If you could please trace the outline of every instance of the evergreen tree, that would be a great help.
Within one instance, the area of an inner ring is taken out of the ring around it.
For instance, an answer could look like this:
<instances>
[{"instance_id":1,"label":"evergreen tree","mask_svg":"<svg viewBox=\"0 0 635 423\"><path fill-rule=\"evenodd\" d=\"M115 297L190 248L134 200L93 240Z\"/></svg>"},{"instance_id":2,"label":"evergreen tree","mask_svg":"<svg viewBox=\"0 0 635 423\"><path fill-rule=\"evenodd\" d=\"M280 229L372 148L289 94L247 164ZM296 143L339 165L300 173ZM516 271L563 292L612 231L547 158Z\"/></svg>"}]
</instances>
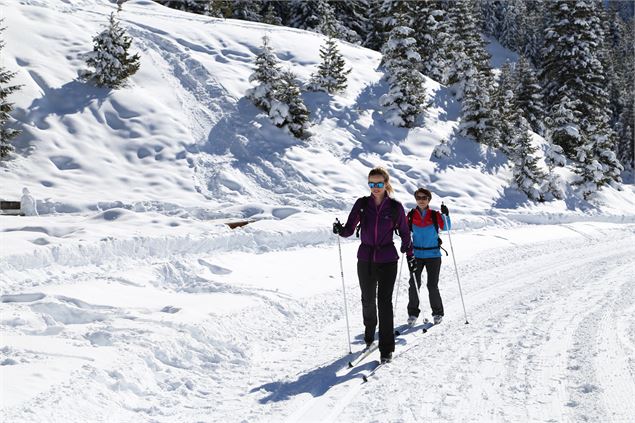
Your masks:
<instances>
[{"instance_id":1,"label":"evergreen tree","mask_svg":"<svg viewBox=\"0 0 635 423\"><path fill-rule=\"evenodd\" d=\"M447 139L443 138L435 147L432 154L433 156L439 158L443 158L450 157L451 155L451 149Z\"/></svg>"},{"instance_id":2,"label":"evergreen tree","mask_svg":"<svg viewBox=\"0 0 635 423\"><path fill-rule=\"evenodd\" d=\"M559 119L563 118L562 109L572 108L573 116L580 119L559 127L577 127L578 131L561 132L552 140L562 147L567 156L574 159L577 155L576 148L586 144L586 137L594 134L579 133L579 130L586 128L594 131L609 129L603 125L594 124L589 121L607 113L608 105L604 70L598 57L603 35L593 0L580 0L573 2L562 0L555 0L548 3L550 23L545 31L545 43L542 76L545 86L545 99L550 111L559 113ZM596 134L602 137L608 134ZM562 104L565 99L567 104Z\"/></svg>"},{"instance_id":3,"label":"evergreen tree","mask_svg":"<svg viewBox=\"0 0 635 423\"><path fill-rule=\"evenodd\" d=\"M287 126L290 132L297 138L304 138L308 136L309 120L309 112L301 97L301 92L295 75L289 70L282 72L280 83L277 88L276 97L272 104L269 114L275 124L279 127Z\"/></svg>"},{"instance_id":4,"label":"evergreen tree","mask_svg":"<svg viewBox=\"0 0 635 423\"><path fill-rule=\"evenodd\" d=\"M255 71L250 75L249 80L258 84L257 86L251 89L247 90L246 96L259 108L267 112L271 109L272 102L276 97L276 88L281 77L281 73L277 58L269 44L269 38L264 35L261 51L256 57L255 63L256 67Z\"/></svg>"},{"instance_id":5,"label":"evergreen tree","mask_svg":"<svg viewBox=\"0 0 635 423\"><path fill-rule=\"evenodd\" d=\"M538 81L535 71L527 59L523 56L521 56L516 66L516 85L513 89L516 94L516 104L523 116L529 123L532 130L540 135L544 135L544 125L545 113L543 101L542 87Z\"/></svg>"},{"instance_id":6,"label":"evergreen tree","mask_svg":"<svg viewBox=\"0 0 635 423\"><path fill-rule=\"evenodd\" d=\"M348 0L346 1L331 1L330 3L343 26L348 29L346 40L352 42L359 44L366 39L369 25L370 8L370 0Z\"/></svg>"},{"instance_id":7,"label":"evergreen tree","mask_svg":"<svg viewBox=\"0 0 635 423\"><path fill-rule=\"evenodd\" d=\"M475 9L475 3L471 0L451 1L448 15L449 25L448 27L452 35L450 46L454 48L449 53L446 63L449 64L447 78L447 84L457 84L456 90L458 99L462 98L464 87L467 80L470 68L474 67L482 76L483 82L491 77L491 68L489 62L489 55L485 48L485 43L480 32L480 28Z\"/></svg>"},{"instance_id":8,"label":"evergreen tree","mask_svg":"<svg viewBox=\"0 0 635 423\"><path fill-rule=\"evenodd\" d=\"M206 0L157 0L158 3L170 8L198 14L202 14L206 4Z\"/></svg>"},{"instance_id":9,"label":"evergreen tree","mask_svg":"<svg viewBox=\"0 0 635 423\"><path fill-rule=\"evenodd\" d=\"M548 144L545 153L545 163L547 164L548 170L545 181L541 189L544 194L546 200L551 200L552 198L559 199L564 199L564 182L555 171L555 167L564 167L566 164L566 160L562 148L555 144Z\"/></svg>"},{"instance_id":10,"label":"evergreen tree","mask_svg":"<svg viewBox=\"0 0 635 423\"><path fill-rule=\"evenodd\" d=\"M617 183L621 182L620 174L623 169L617 160L615 153L611 149L611 140L605 137L594 135L587 138L585 143L577 148L576 166L574 170L579 177L575 183L579 188L579 190L585 199L589 199L602 187L608 184Z\"/></svg>"},{"instance_id":11,"label":"evergreen tree","mask_svg":"<svg viewBox=\"0 0 635 423\"><path fill-rule=\"evenodd\" d=\"M380 97L380 104L386 108L386 120L393 125L410 128L415 126L417 117L423 113L428 106L426 102L425 81L424 77L417 69L420 57L416 50L416 41L413 37L413 29L404 25L397 25L390 31L389 37L382 49L385 70L390 87L388 93ZM406 22L406 17L402 15L397 15L398 22Z\"/></svg>"},{"instance_id":12,"label":"evergreen tree","mask_svg":"<svg viewBox=\"0 0 635 423\"><path fill-rule=\"evenodd\" d=\"M537 147L532 146L528 123L520 115L516 123L516 128L513 142L513 146L510 152L510 158L513 164L513 186L526 194L531 200L538 201L542 201L543 197L540 187L545 176L543 172L538 167L538 160L535 155Z\"/></svg>"},{"instance_id":13,"label":"evergreen tree","mask_svg":"<svg viewBox=\"0 0 635 423\"><path fill-rule=\"evenodd\" d=\"M386 36L387 32L384 23L386 19L386 9L382 7L384 0L370 0L369 8L370 8L368 19L368 27L366 31L366 37L364 40L363 46L379 52L386 41Z\"/></svg>"},{"instance_id":14,"label":"evergreen tree","mask_svg":"<svg viewBox=\"0 0 635 423\"><path fill-rule=\"evenodd\" d=\"M442 83L446 83L445 75L448 63L451 36L448 27L448 21L446 18L446 12L442 6L442 2L438 1L425 1L416 3L415 16L418 18L414 20L413 25L417 42L418 51L421 57L421 71L426 75Z\"/></svg>"},{"instance_id":15,"label":"evergreen tree","mask_svg":"<svg viewBox=\"0 0 635 423\"><path fill-rule=\"evenodd\" d=\"M635 168L635 121L634 96L627 104L620 116L617 126L617 135L618 139L617 146L617 151L618 159L625 169L630 169L632 172Z\"/></svg>"},{"instance_id":16,"label":"evergreen tree","mask_svg":"<svg viewBox=\"0 0 635 423\"><path fill-rule=\"evenodd\" d=\"M345 60L339 51L335 40L332 36L328 36L324 44L320 49L321 62L318 66L317 72L313 74L309 84L310 89L316 91L325 91L331 94L344 91L347 86L347 79L352 69L345 69Z\"/></svg>"},{"instance_id":17,"label":"evergreen tree","mask_svg":"<svg viewBox=\"0 0 635 423\"><path fill-rule=\"evenodd\" d=\"M232 9L231 0L206 0L202 4L200 13L204 15L219 18L226 18L232 16Z\"/></svg>"},{"instance_id":18,"label":"evergreen tree","mask_svg":"<svg viewBox=\"0 0 635 423\"><path fill-rule=\"evenodd\" d=\"M525 26L524 20L527 13L524 0L508 0L503 6L503 18L501 24L499 39L501 45L517 52L522 52L524 41L523 30Z\"/></svg>"},{"instance_id":19,"label":"evergreen tree","mask_svg":"<svg viewBox=\"0 0 635 423\"><path fill-rule=\"evenodd\" d=\"M261 22L263 18L259 11L262 9L262 2L259 0L234 0L232 8L232 18L237 19L255 22Z\"/></svg>"},{"instance_id":20,"label":"evergreen tree","mask_svg":"<svg viewBox=\"0 0 635 423\"><path fill-rule=\"evenodd\" d=\"M461 121L459 126L459 130L462 135L473 137L478 142L493 147L499 147L500 134L495 123L497 119L497 114L493 106L493 101L491 97L492 83L486 75L480 74L476 68L473 67L466 72L467 79L465 83L465 87L461 107Z\"/></svg>"},{"instance_id":21,"label":"evergreen tree","mask_svg":"<svg viewBox=\"0 0 635 423\"><path fill-rule=\"evenodd\" d=\"M501 69L497 87L494 91L493 100L493 109L496 113L496 117L493 121L493 124L496 128L498 140L487 144L500 147L508 154L512 151L515 136L517 132L517 126L520 113L515 93L515 76L514 71L510 63L506 62Z\"/></svg>"},{"instance_id":22,"label":"evergreen tree","mask_svg":"<svg viewBox=\"0 0 635 423\"><path fill-rule=\"evenodd\" d=\"M496 38L500 37L502 24L505 17L504 10L504 2L497 0L493 0L489 1L484 1L480 2L483 25L483 32Z\"/></svg>"},{"instance_id":23,"label":"evergreen tree","mask_svg":"<svg viewBox=\"0 0 635 423\"><path fill-rule=\"evenodd\" d=\"M10 114L14 109L13 103L8 102L8 96L20 89L21 85L8 85L10 80L17 74L6 69L0 65L0 159L8 156L14 149L10 142L14 138L22 132L7 126L11 119ZM0 19L0 34L6 29L2 25L4 19ZM4 40L0 40L0 56L5 44Z\"/></svg>"},{"instance_id":24,"label":"evergreen tree","mask_svg":"<svg viewBox=\"0 0 635 423\"><path fill-rule=\"evenodd\" d=\"M126 31L120 26L119 21L115 18L115 13L111 13L109 20L109 27L93 38L94 46L94 50L89 54L86 62L88 66L95 69L82 71L81 75L84 79L94 81L98 87L118 88L125 84L126 80L137 72L140 66L140 59L138 54L131 56L128 51L132 42L132 38L126 35Z\"/></svg>"},{"instance_id":25,"label":"evergreen tree","mask_svg":"<svg viewBox=\"0 0 635 423\"><path fill-rule=\"evenodd\" d=\"M291 19L290 23L292 27L308 30L315 30L319 25L321 21L321 14L325 7L329 7L327 1L328 0L293 0L291 4Z\"/></svg>"},{"instance_id":26,"label":"evergreen tree","mask_svg":"<svg viewBox=\"0 0 635 423\"><path fill-rule=\"evenodd\" d=\"M266 5L264 12L264 16L262 22L272 25L276 25L278 26L282 25L282 20L279 14L278 10L275 6L274 3L269 1Z\"/></svg>"},{"instance_id":27,"label":"evergreen tree","mask_svg":"<svg viewBox=\"0 0 635 423\"><path fill-rule=\"evenodd\" d=\"M544 1L525 2L526 14L525 18L521 22L525 24L520 28L522 39L522 48L518 51L528 58L536 69L541 64L544 41L544 36L546 7Z\"/></svg>"}]
</instances>

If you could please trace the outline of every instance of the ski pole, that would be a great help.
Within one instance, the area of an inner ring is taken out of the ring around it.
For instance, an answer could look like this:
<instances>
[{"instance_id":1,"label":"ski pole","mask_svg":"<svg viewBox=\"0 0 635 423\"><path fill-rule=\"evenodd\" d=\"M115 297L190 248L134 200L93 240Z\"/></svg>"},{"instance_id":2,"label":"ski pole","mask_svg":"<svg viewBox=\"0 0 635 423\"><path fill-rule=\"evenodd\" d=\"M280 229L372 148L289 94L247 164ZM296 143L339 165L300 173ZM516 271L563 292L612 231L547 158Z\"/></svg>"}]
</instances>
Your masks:
<instances>
[{"instance_id":1,"label":"ski pole","mask_svg":"<svg viewBox=\"0 0 635 423\"><path fill-rule=\"evenodd\" d=\"M346 294L344 278L342 256L340 238L339 234L336 234L338 243L339 258L341 275L344 306L345 315L346 319L347 333L348 344L349 354L352 354L350 335L350 329L348 315ZM336 223L340 223L338 219L336 219Z\"/></svg>"},{"instance_id":2,"label":"ski pole","mask_svg":"<svg viewBox=\"0 0 635 423\"><path fill-rule=\"evenodd\" d=\"M464 312L465 318L465 324L469 324L466 311L462 290L459 277L457 263L456 265L455 255L451 238L451 232L446 219L446 215L441 214L444 221L444 227L447 228L448 236L452 253L453 263L454 261L455 272L458 284Z\"/></svg>"},{"instance_id":3,"label":"ski pole","mask_svg":"<svg viewBox=\"0 0 635 423\"><path fill-rule=\"evenodd\" d=\"M401 262L399 268L397 285L397 289L395 297L395 300L393 308L395 310L397 310L397 306L398 302L400 285L401 281L401 277L404 259L405 253L403 253L401 258Z\"/></svg>"}]
</instances>

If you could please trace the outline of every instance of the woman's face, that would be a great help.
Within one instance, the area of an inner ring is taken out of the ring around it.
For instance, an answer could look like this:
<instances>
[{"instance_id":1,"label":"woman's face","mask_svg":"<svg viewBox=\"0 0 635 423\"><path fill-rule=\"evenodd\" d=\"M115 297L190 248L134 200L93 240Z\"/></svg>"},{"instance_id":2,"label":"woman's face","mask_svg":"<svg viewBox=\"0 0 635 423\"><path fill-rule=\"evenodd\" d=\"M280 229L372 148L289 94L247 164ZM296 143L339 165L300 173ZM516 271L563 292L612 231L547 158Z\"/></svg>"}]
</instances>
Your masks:
<instances>
[{"instance_id":1,"label":"woman's face","mask_svg":"<svg viewBox=\"0 0 635 423\"><path fill-rule=\"evenodd\" d=\"M368 181L369 187L373 196L380 197L384 194L386 189L385 185L385 181L382 175L373 175L368 177Z\"/></svg>"},{"instance_id":2,"label":"woman's face","mask_svg":"<svg viewBox=\"0 0 635 423\"><path fill-rule=\"evenodd\" d=\"M421 208L425 208L429 205L430 197L429 197L425 194L421 193L417 193L415 197L417 205Z\"/></svg>"}]
</instances>

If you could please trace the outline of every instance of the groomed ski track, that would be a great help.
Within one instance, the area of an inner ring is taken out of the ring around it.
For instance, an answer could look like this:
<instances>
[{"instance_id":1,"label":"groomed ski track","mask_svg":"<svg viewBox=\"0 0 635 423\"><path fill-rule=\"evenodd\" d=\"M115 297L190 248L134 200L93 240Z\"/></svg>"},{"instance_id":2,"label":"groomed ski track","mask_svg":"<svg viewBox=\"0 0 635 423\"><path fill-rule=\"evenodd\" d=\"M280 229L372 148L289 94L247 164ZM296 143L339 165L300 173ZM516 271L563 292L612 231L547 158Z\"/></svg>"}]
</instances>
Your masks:
<instances>
[{"instance_id":1,"label":"groomed ski track","mask_svg":"<svg viewBox=\"0 0 635 423\"><path fill-rule=\"evenodd\" d=\"M394 361L378 371L369 383L363 383L359 370L370 371L380 357L378 352L351 371L346 368L347 358L330 364L340 377L318 377L306 381L306 391L291 399L283 413L289 412L284 422L334 421L382 421L383 415L399 415L403 421L603 421L626 422L635 415L635 359L634 331L635 293L635 244L632 227L624 233L588 233L579 238L540 243L484 253L460 265L470 324L465 326L456 280L447 258L443 267L442 289L446 310L452 310L442 324L426 333L410 333L397 343ZM343 326L334 325L313 338L314 351L342 351ZM406 317L403 302L397 314L396 324L404 323ZM286 386L294 386L292 376ZM358 349L363 346L358 335ZM304 377L298 373L296 382ZM360 313L355 306L352 313ZM398 398L391 402L384 398Z\"/></svg>"},{"instance_id":2,"label":"groomed ski track","mask_svg":"<svg viewBox=\"0 0 635 423\"><path fill-rule=\"evenodd\" d=\"M393 362L381 368L366 384L359 373L370 371L380 357L378 351L351 371L346 368L351 358L347 351L337 248L333 238L320 245L293 246L274 251L256 253L259 243L254 241L254 252L220 249L212 240L191 252L148 248L147 256L120 257L91 266L89 256L83 265L74 265L61 255L44 271L13 259L6 262L9 267L19 267L23 280L7 286L3 296L3 333L10 346L0 350L6 361L64 360L78 364L70 376L61 374L38 396L2 410L7 422L120 420L124 421L279 422L362 422L385 421L385 415L406 422L590 421L627 422L635 415L635 277L635 225L583 224L535 226L548 240L518 242L513 230L495 230L505 247L490 247L491 240L477 253L457 258L470 325L466 325L450 256L444 258L440 283L446 314L443 323L422 334L419 327L398 339ZM81 299L81 288L105 289L133 303L138 281L126 273L153 272L152 285L168 296L247 298L247 306L187 315L187 320L173 320L189 311L125 306L106 297L90 304ZM342 243L354 353L363 349L361 315L354 260L357 242ZM23 317L30 310L55 322L42 331L10 317L19 311ZM476 245L488 231L452 234L454 246ZM395 325L405 324L406 279L403 274ZM223 283L220 276L230 271L240 273L241 267L249 269L244 284ZM294 274L291 291L272 289L267 280L290 278ZM304 292L310 284L327 284L331 288L312 294L288 294L296 289ZM59 356L47 351L47 344L59 346ZM204 268L219 279L202 279ZM267 263L268 274L258 272Z\"/></svg>"}]
</instances>

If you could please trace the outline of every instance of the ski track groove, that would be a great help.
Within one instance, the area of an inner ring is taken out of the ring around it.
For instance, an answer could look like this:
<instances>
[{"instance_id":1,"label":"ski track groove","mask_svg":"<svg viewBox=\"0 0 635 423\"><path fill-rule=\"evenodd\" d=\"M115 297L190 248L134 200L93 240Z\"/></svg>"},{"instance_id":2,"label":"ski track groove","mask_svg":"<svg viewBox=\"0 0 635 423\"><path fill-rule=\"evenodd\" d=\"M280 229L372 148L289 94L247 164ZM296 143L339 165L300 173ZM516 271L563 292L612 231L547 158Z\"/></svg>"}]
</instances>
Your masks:
<instances>
[{"instance_id":1,"label":"ski track groove","mask_svg":"<svg viewBox=\"0 0 635 423\"><path fill-rule=\"evenodd\" d=\"M400 395L414 398L435 389L447 392L441 395L426 395L420 411L422 417L433 420L464 421L531 421L538 418L533 409L534 385L543 390L540 394L543 401L549 401L556 417L539 421L561 421L567 395L560 367L566 358L566 352L546 353L541 357L536 357L545 339L552 339L556 345L562 343L561 334L573 333L566 330L566 317L570 319L569 324L581 324L587 320L570 316L557 316L545 330L539 322L550 321L548 316L566 311L567 303L582 304L595 292L598 302L610 291L602 277L603 263L634 256L635 250L627 237L620 240L621 246L616 245L591 247L587 245L563 247L559 252L532 256L523 253L523 247L514 253L526 262L520 267L517 260L500 260L510 264L496 267L478 278L483 279L493 274L504 280L469 295L470 320L474 321L470 329L481 320L477 316L485 314L495 321L499 318L498 324L487 324L466 340L458 339L450 348L454 354L436 350L427 356L442 355L446 358L456 356L448 361L441 360L446 375L436 378L425 372L416 372L420 380L435 379L457 382L428 386L409 396L407 392ZM501 353L507 349L503 363L509 363L508 374L503 379L514 384L510 388L490 386L482 381L501 379L492 376L491 370L499 369ZM538 379L530 380L532 366L540 368L551 381L558 380L556 388L546 386ZM493 328L500 334L520 334L509 346L496 343L496 338L486 334ZM510 409L502 410L490 409L489 401L494 404L517 404L512 410L521 410L510 416ZM591 286L570 293L570 286L559 284L558 280L576 280L575 287ZM466 342L473 347L465 351L476 351L475 356L461 356L460 352ZM519 268L536 268L536 272L526 275L518 275ZM569 264L567 258L579 254L574 265ZM508 295L513 292L513 304L506 304ZM460 310L455 296L451 309ZM368 419L379 418L378 412L367 415ZM473 403L456 407L459 400ZM582 261L587 264L581 269L575 265ZM433 362L421 367L439 366L437 362ZM469 392L459 392L464 386L469 386ZM558 358L559 365L554 366L553 356ZM356 415L353 409L344 418ZM485 369L481 366L489 361L491 365ZM445 333L445 337L450 338L457 334ZM518 317L524 313L528 315L527 319ZM529 357L523 363L518 357ZM397 372L404 373L403 368L395 368ZM550 258L553 262L545 264L544 260ZM455 410L464 410L464 414L457 414ZM591 280L585 279L584 275L592 275ZM397 408L389 411L399 414ZM519 349L527 350L518 355ZM434 339L442 336L432 334ZM515 280L512 285L507 280ZM583 276L575 277L580 272Z\"/></svg>"}]
</instances>

